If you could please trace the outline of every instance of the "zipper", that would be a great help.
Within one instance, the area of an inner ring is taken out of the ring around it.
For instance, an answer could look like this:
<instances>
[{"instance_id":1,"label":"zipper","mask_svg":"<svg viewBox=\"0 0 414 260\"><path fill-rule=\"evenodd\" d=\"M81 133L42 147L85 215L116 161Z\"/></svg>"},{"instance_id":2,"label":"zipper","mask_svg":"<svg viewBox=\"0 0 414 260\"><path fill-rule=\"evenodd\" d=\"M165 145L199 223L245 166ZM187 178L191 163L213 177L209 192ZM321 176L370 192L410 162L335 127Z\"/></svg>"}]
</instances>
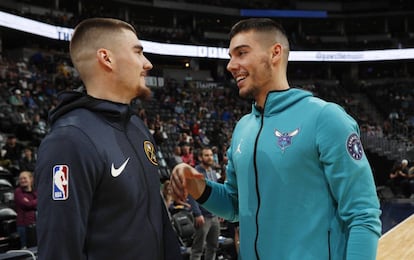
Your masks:
<instances>
[{"instance_id":1,"label":"zipper","mask_svg":"<svg viewBox=\"0 0 414 260\"><path fill-rule=\"evenodd\" d=\"M256 184L255 182L256 188L256 193L258 202L256 212L256 217L255 221L256 227L256 233L254 246L255 250L256 259L259 260L260 258L258 250L258 246L259 226L259 217L258 217L261 204L261 199L259 189L258 179L257 162L256 158L257 154L257 146L260 135L263 128L264 115L264 111L265 110L261 111L261 123L260 128L256 137L254 148L254 160L255 178Z\"/></svg>"},{"instance_id":2,"label":"zipper","mask_svg":"<svg viewBox=\"0 0 414 260\"><path fill-rule=\"evenodd\" d=\"M330 241L331 233L329 229L328 232L328 260L331 260L331 245Z\"/></svg>"}]
</instances>

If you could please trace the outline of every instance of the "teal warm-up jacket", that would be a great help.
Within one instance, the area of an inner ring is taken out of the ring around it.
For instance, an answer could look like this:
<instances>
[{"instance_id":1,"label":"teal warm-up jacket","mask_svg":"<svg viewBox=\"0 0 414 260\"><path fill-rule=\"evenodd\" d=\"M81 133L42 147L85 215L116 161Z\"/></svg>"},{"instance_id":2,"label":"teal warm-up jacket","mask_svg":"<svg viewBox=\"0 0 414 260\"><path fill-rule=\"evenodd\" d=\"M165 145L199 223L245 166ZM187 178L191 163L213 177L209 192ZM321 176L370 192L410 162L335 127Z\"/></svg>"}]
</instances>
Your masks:
<instances>
[{"instance_id":1,"label":"teal warm-up jacket","mask_svg":"<svg viewBox=\"0 0 414 260\"><path fill-rule=\"evenodd\" d=\"M240 259L245 260L259 259L266 260L280 259L285 260L374 260L381 228L379 204L371 169L360 142L358 125L341 107L312 96L310 92L297 89L269 93L263 110L253 106L252 112L244 116L235 127L228 153L227 179L224 185L207 181L207 187L199 201L209 210L231 221L240 221Z\"/></svg>"}]
</instances>

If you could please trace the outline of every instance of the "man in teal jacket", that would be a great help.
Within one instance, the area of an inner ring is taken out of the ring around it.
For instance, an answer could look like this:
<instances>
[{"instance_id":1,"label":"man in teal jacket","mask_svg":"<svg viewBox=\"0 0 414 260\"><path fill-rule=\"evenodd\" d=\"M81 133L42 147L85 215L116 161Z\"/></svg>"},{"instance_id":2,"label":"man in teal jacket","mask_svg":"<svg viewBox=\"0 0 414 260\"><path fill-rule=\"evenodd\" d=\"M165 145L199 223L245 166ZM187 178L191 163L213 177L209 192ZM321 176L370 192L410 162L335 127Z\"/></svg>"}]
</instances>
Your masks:
<instances>
[{"instance_id":1,"label":"man in teal jacket","mask_svg":"<svg viewBox=\"0 0 414 260\"><path fill-rule=\"evenodd\" d=\"M269 19L244 19L236 24L230 33L230 59L227 68L236 80L240 96L256 100L250 114L244 116L235 127L228 152L227 178L224 184L213 183L205 179L190 166L181 163L174 169L171 179L175 197L183 201L188 193L209 210L231 221L240 221L240 260L262 259L351 260L375 260L381 228L379 204L371 169L362 147L357 123L339 106L312 96L310 92L289 87L286 74L289 50L289 43L282 27Z\"/></svg>"}]
</instances>

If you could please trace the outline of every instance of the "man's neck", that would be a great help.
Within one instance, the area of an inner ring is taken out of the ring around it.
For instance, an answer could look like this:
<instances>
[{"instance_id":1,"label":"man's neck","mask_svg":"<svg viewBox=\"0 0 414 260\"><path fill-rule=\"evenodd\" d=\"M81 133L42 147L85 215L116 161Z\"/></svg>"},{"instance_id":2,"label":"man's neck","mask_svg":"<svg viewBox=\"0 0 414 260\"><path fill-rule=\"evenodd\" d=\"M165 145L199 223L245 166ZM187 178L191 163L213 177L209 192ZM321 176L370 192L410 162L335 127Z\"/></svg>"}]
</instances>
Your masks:
<instances>
[{"instance_id":1,"label":"man's neck","mask_svg":"<svg viewBox=\"0 0 414 260\"><path fill-rule=\"evenodd\" d=\"M211 171L212 169L212 167L203 163L200 165L207 171Z\"/></svg>"}]
</instances>

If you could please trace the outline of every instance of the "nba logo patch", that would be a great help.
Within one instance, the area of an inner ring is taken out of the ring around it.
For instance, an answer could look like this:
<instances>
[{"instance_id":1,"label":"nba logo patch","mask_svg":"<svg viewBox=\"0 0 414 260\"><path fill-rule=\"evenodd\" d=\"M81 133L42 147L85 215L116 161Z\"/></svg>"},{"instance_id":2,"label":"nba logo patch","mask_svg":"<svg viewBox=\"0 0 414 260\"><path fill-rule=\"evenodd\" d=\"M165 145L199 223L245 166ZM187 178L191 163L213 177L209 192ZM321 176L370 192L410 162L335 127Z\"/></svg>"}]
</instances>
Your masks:
<instances>
[{"instance_id":1,"label":"nba logo patch","mask_svg":"<svg viewBox=\"0 0 414 260\"><path fill-rule=\"evenodd\" d=\"M52 196L53 200L65 200L67 199L69 194L68 195L69 189L68 191L69 179L69 167L66 165L55 165L53 168L53 179Z\"/></svg>"}]
</instances>

